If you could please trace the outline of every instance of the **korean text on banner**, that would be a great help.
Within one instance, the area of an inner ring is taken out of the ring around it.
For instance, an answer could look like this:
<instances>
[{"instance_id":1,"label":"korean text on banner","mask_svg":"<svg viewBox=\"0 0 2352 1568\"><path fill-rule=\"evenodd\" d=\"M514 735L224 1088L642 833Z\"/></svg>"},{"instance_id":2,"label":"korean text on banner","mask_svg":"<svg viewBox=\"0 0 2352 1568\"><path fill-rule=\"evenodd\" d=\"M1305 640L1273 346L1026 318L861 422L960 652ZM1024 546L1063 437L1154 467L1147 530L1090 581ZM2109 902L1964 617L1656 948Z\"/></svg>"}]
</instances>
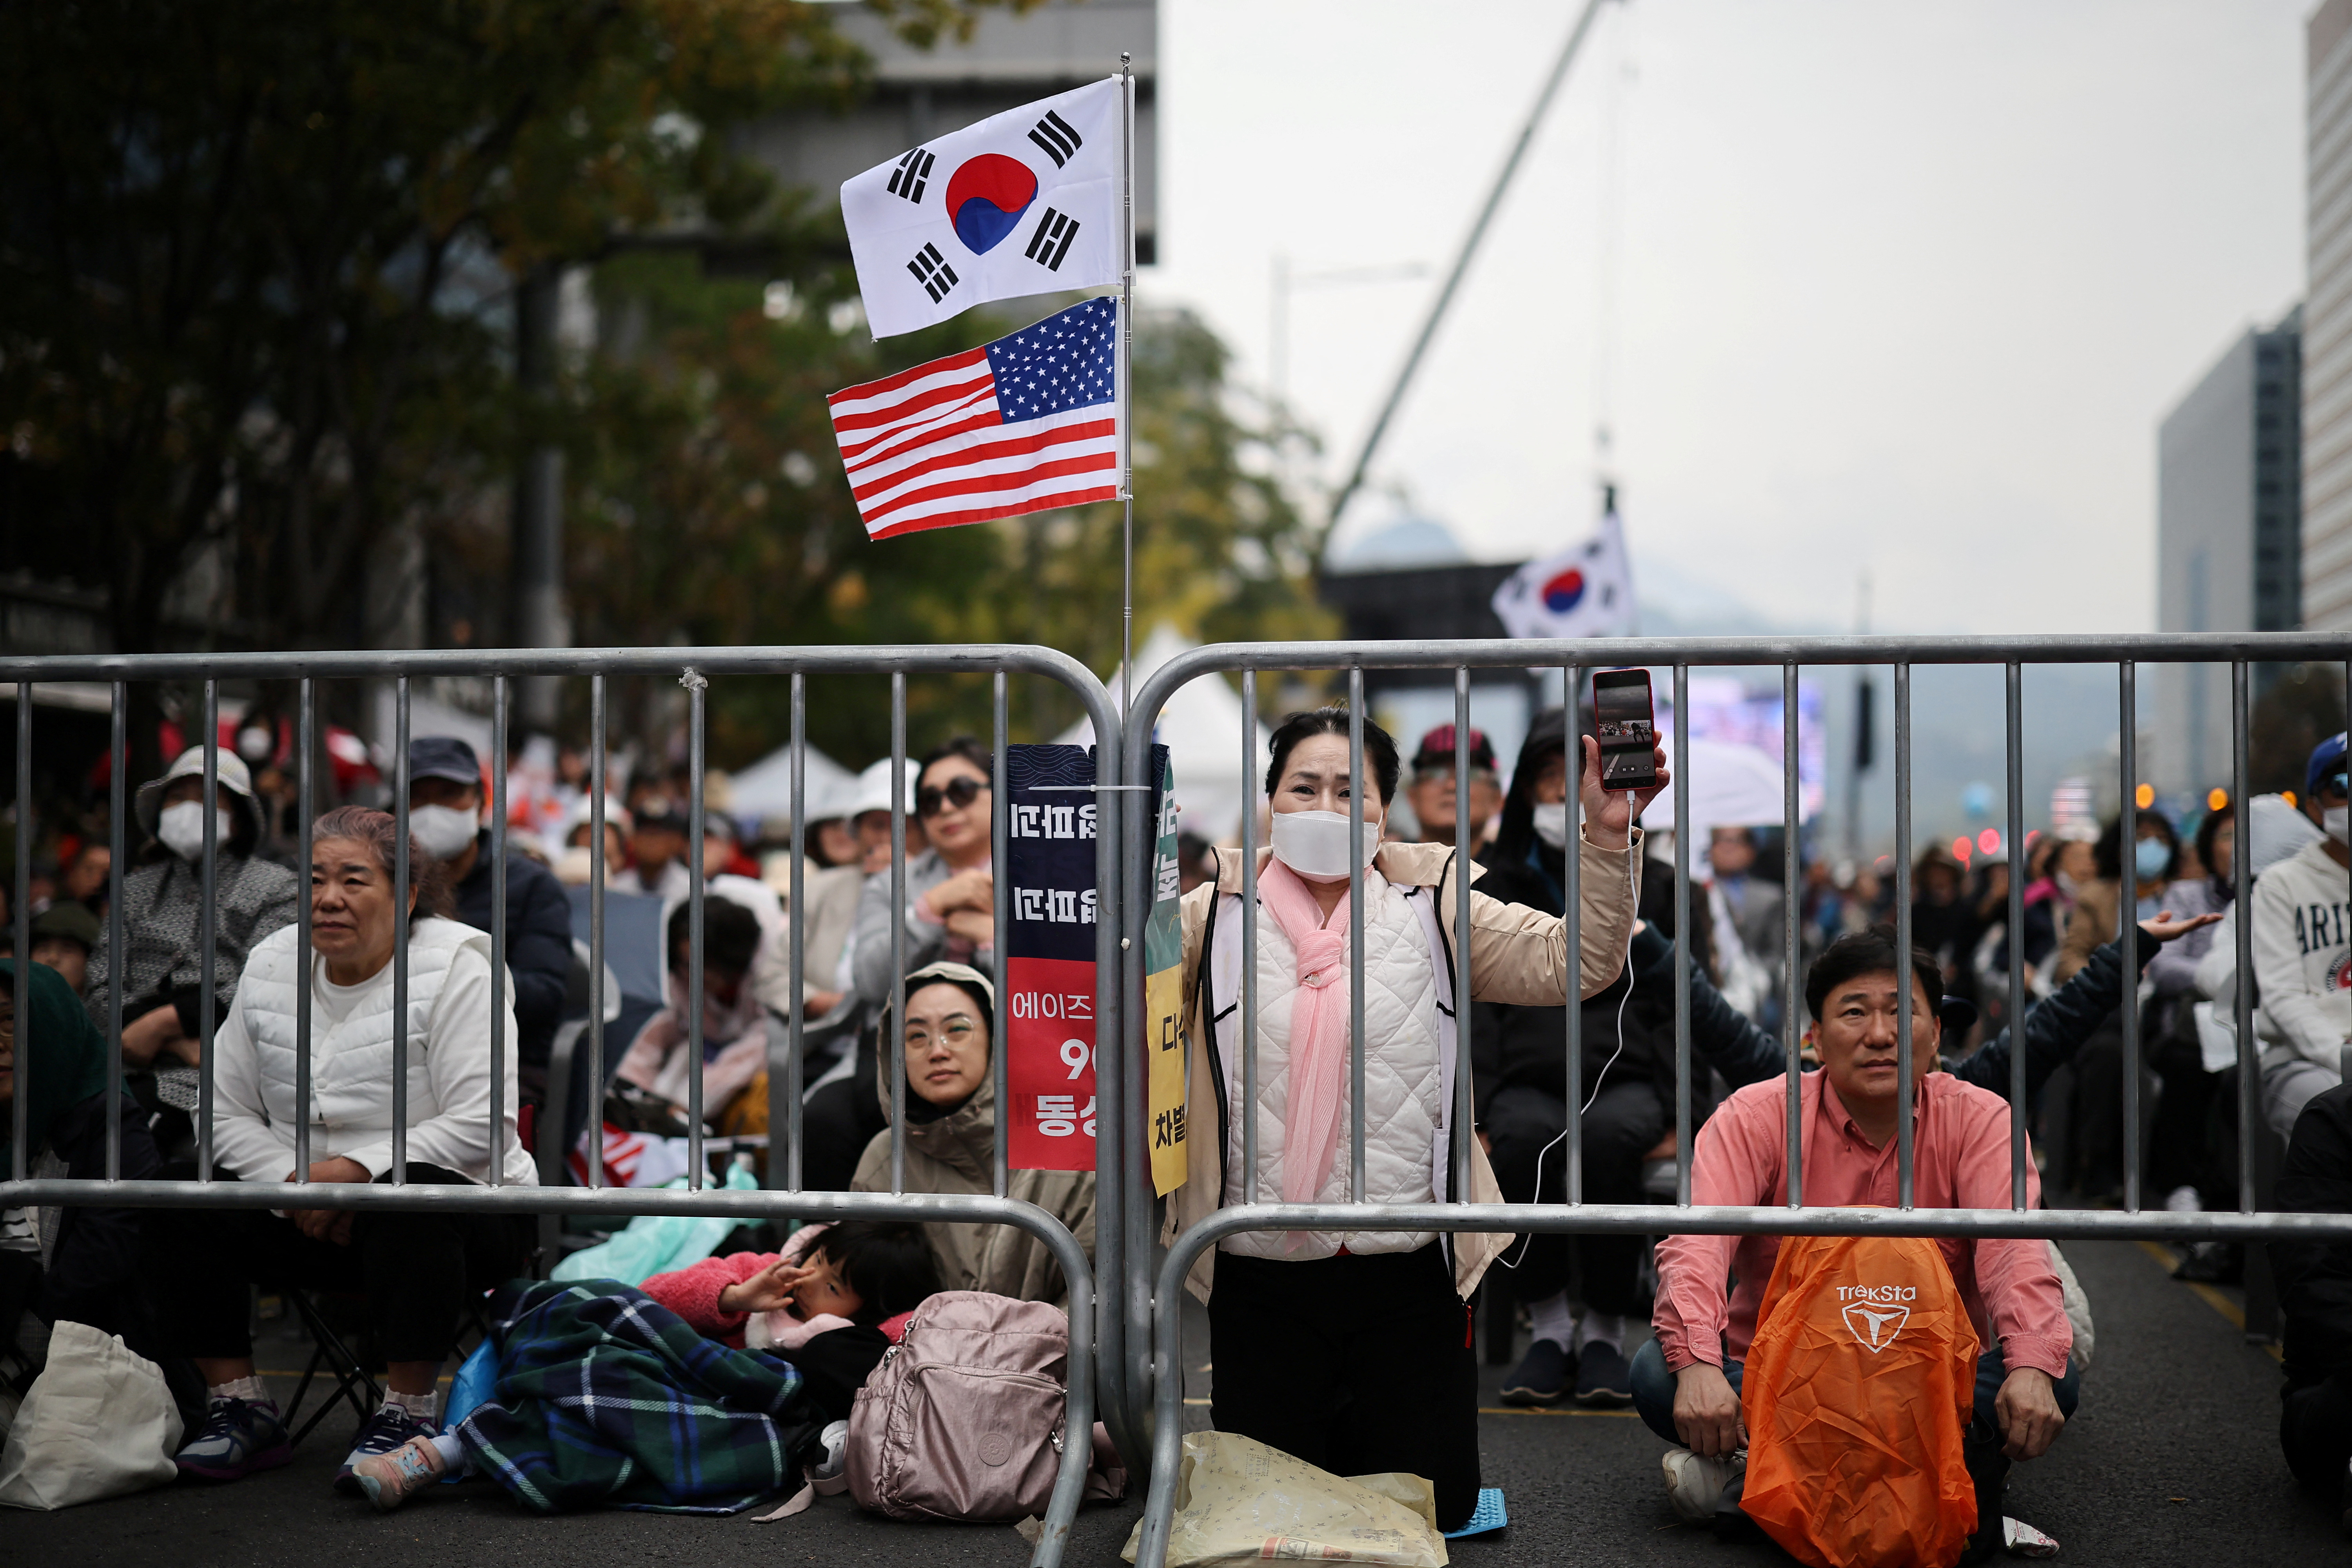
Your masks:
<instances>
[{"instance_id":1,"label":"korean text on banner","mask_svg":"<svg viewBox=\"0 0 2352 1568\"><path fill-rule=\"evenodd\" d=\"M1013 744L1007 747L1007 833L1011 920L1004 943L1001 991L1006 1016L1009 1166L1015 1169L1090 1171L1096 1169L1096 932L1100 913L1097 879L1097 807L1090 788L1096 778L1093 750L1074 745Z\"/></svg>"},{"instance_id":2,"label":"korean text on banner","mask_svg":"<svg viewBox=\"0 0 2352 1568\"><path fill-rule=\"evenodd\" d=\"M869 325L877 339L930 326L988 301L1116 284L1123 260L1119 229L1121 87L1113 77L1014 109L930 141L844 183L841 208Z\"/></svg>"},{"instance_id":3,"label":"korean text on banner","mask_svg":"<svg viewBox=\"0 0 2352 1568\"><path fill-rule=\"evenodd\" d=\"M1182 1007L1181 879L1178 848L1178 813L1169 747L1154 745L1150 760L1158 827L1153 847L1153 902L1145 931L1145 1009L1150 1168L1156 1193L1163 1196L1185 1183L1188 1165L1185 1115L1187 1057L1180 1026Z\"/></svg>"}]
</instances>

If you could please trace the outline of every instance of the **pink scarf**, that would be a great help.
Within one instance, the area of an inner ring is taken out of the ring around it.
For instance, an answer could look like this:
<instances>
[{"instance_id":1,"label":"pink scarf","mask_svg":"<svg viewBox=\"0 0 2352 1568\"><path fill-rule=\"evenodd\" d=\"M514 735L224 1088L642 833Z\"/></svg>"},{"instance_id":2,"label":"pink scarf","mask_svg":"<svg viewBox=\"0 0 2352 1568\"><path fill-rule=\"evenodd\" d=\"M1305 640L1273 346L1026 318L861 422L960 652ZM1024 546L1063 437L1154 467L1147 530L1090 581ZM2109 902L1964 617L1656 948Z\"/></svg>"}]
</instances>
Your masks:
<instances>
[{"instance_id":1,"label":"pink scarf","mask_svg":"<svg viewBox=\"0 0 2352 1568\"><path fill-rule=\"evenodd\" d=\"M1332 1164L1339 1132L1349 1046L1349 1012L1346 938L1349 905L1345 892L1327 922L1307 883L1278 860L1270 860L1257 880L1260 899L1296 951L1299 986L1293 998L1289 1042L1289 1090L1281 1194L1286 1203L1312 1203ZM1286 1236L1287 1250L1304 1243L1306 1232L1291 1232Z\"/></svg>"}]
</instances>

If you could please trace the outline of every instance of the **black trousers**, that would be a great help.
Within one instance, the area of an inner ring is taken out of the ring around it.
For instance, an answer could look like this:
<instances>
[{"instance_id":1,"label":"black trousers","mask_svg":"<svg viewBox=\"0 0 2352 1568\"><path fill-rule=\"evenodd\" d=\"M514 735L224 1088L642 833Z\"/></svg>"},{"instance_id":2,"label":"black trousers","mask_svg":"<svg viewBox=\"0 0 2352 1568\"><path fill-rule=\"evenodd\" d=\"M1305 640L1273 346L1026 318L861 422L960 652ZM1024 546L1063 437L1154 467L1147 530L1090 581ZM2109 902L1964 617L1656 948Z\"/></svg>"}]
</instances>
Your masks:
<instances>
[{"instance_id":1,"label":"black trousers","mask_svg":"<svg viewBox=\"0 0 2352 1568\"><path fill-rule=\"evenodd\" d=\"M1632 1235L1536 1235L1515 1243L1487 1275L1528 1302L1547 1300L1578 1281L1585 1305L1599 1312L1645 1314L1638 1278L1643 1238ZM1506 1200L1512 1203L1566 1203L1566 1103L1540 1089L1509 1085L1496 1092L1483 1124L1493 1144L1489 1158ZM1593 1203L1631 1204L1641 1202L1641 1160L1666 1131L1668 1111L1653 1083L1633 1079L1605 1083L1582 1119L1584 1198Z\"/></svg>"},{"instance_id":2,"label":"black trousers","mask_svg":"<svg viewBox=\"0 0 2352 1568\"><path fill-rule=\"evenodd\" d=\"M2347 1465L2352 1463L2352 1369L2340 1370L2323 1381L2287 1392L2283 1400L2280 1441L2289 1468L2305 1486L2324 1491L2333 1501L2346 1488Z\"/></svg>"},{"instance_id":3,"label":"black trousers","mask_svg":"<svg viewBox=\"0 0 2352 1568\"><path fill-rule=\"evenodd\" d=\"M1309 1261L1276 1261L1220 1253L1209 1308L1213 1374L1212 1422L1216 1429L1249 1436L1339 1476L1395 1471L1420 1475L1433 1483L1440 1529L1459 1529L1474 1513L1480 1488L1475 1370L1469 1309L1455 1292L1453 1271L1441 1244L1406 1254L1346 1255Z\"/></svg>"},{"instance_id":4,"label":"black trousers","mask_svg":"<svg viewBox=\"0 0 2352 1568\"><path fill-rule=\"evenodd\" d=\"M429 1212L362 1212L356 1216L348 1246L306 1237L292 1222L264 1210L156 1211L148 1247L148 1287L171 1352L198 1359L238 1359L251 1354L248 1287L323 1289L365 1297L378 1354L387 1362L442 1361L455 1345L466 1304L520 1271L531 1222L524 1216ZM415 1184L467 1184L466 1177L437 1166L410 1163L407 1179Z\"/></svg>"},{"instance_id":5,"label":"black trousers","mask_svg":"<svg viewBox=\"0 0 2352 1568\"><path fill-rule=\"evenodd\" d=\"M887 1129L889 1123L880 1108L872 1077L856 1072L822 1087L810 1096L803 1110L803 1178L805 1188L814 1191L848 1191L860 1160L875 1134ZM778 1124L771 1134L781 1138L783 1129Z\"/></svg>"}]
</instances>

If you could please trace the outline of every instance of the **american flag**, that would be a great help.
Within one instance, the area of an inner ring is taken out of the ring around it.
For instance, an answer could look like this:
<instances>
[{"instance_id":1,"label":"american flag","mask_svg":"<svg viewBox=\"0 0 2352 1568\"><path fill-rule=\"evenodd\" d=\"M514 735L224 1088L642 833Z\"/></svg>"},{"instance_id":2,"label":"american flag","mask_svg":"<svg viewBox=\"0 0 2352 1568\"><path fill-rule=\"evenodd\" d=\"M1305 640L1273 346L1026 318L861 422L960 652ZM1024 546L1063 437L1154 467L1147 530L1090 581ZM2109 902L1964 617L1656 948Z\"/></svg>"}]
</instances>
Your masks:
<instances>
[{"instance_id":1,"label":"american flag","mask_svg":"<svg viewBox=\"0 0 2352 1568\"><path fill-rule=\"evenodd\" d=\"M1118 498L1118 445L1115 402L1117 301L1107 296L1087 300L993 342L834 394L827 401L849 481L870 537L875 539Z\"/></svg>"}]
</instances>

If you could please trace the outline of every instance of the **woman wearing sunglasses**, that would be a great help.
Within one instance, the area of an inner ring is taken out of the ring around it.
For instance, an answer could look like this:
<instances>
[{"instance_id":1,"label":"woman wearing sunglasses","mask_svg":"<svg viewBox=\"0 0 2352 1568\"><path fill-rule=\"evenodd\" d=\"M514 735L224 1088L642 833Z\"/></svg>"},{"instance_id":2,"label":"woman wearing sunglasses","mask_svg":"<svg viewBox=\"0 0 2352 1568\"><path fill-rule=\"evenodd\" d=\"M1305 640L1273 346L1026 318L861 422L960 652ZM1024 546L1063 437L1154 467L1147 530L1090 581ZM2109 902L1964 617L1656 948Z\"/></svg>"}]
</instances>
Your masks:
<instances>
[{"instance_id":1,"label":"woman wearing sunglasses","mask_svg":"<svg viewBox=\"0 0 2352 1568\"><path fill-rule=\"evenodd\" d=\"M907 862L904 963L908 973L941 962L962 963L993 975L993 886L991 869L992 795L989 753L969 737L957 737L926 755L920 764L914 807L930 847ZM892 988L891 880L887 868L865 882L856 923L852 974L864 1016L871 1017L888 1003Z\"/></svg>"}]
</instances>

